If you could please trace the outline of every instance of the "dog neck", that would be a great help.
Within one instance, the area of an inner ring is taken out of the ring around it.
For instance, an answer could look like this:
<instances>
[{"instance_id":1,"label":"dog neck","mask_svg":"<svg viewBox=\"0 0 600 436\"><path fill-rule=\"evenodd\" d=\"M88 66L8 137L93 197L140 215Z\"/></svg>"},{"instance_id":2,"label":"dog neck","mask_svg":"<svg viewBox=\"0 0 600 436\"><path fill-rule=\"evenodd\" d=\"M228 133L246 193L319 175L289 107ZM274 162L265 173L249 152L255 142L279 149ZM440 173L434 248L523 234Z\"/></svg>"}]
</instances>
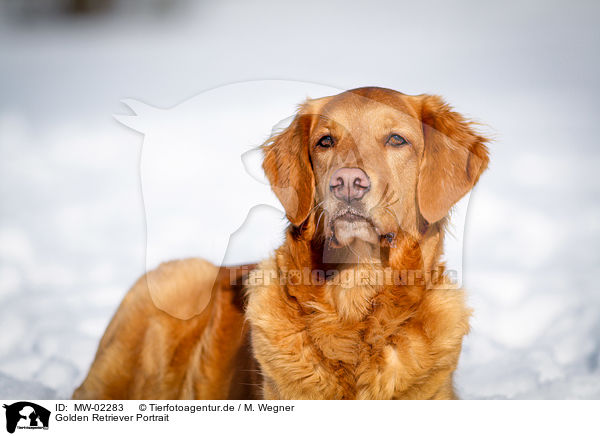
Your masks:
<instances>
[{"instance_id":1,"label":"dog neck","mask_svg":"<svg viewBox=\"0 0 600 436\"><path fill-rule=\"evenodd\" d=\"M376 296L385 292L413 300L419 300L425 290L436 285L443 280L444 265L440 261L443 246L444 222L437 223L426 228L424 232L413 233L399 232L392 243L383 243L376 247L360 243L351 247L331 248L315 228L314 221L309 218L301 228L289 227L284 247L285 261L279 255L278 264L287 273L293 270L311 272L302 276L310 283L288 284L288 293L304 307L316 307L315 302L321 303L320 309L336 311L341 321L359 321L365 317L371 309Z\"/></svg>"}]
</instances>

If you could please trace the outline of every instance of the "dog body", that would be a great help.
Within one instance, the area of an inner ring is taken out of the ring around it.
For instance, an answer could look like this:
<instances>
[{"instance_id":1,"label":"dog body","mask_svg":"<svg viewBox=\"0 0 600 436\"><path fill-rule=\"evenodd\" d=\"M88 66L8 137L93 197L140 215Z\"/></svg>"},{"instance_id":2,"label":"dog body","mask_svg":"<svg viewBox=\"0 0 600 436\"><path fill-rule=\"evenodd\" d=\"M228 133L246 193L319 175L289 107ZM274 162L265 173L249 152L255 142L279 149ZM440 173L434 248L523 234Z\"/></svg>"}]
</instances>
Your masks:
<instances>
[{"instance_id":1,"label":"dog body","mask_svg":"<svg viewBox=\"0 0 600 436\"><path fill-rule=\"evenodd\" d=\"M80 399L139 398L272 399L455 399L452 381L470 315L463 292L452 288L440 260L448 211L477 181L489 162L484 138L477 134L468 122L436 96L409 96L381 88L362 88L304 103L290 126L266 142L263 168L290 221L284 244L271 257L255 267L220 269L200 260L172 261L145 275L129 292L104 335L87 378L73 396ZM202 310L190 312L186 320L171 316L159 307L147 283L165 293L160 299L169 301L169 307L199 306ZM175 282L179 291L170 292Z\"/></svg>"}]
</instances>

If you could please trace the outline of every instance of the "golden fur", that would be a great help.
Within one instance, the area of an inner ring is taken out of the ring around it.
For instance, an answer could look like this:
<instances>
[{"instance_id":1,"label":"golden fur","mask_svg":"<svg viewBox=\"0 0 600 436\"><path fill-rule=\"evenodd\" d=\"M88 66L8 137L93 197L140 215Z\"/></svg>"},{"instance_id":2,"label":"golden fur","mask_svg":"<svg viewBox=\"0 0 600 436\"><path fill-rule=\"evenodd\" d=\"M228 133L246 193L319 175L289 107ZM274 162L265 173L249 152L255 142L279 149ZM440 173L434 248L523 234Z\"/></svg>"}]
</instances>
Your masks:
<instances>
[{"instance_id":1,"label":"golden fur","mask_svg":"<svg viewBox=\"0 0 600 436\"><path fill-rule=\"evenodd\" d=\"M78 399L258 399L456 399L452 383L470 313L463 291L452 288L440 260L448 211L474 185L489 162L484 138L476 133L470 124L436 96L410 96L380 88L362 88L304 103L290 126L266 142L264 169L291 222L283 246L257 266L219 268L199 259L170 262L142 277L128 293L106 331L89 374L73 396ZM357 204L343 205L330 194L329 182L332 172L341 167L362 168L370 177L370 192ZM390 145L389 136L397 133L407 140L404 146ZM334 147L319 146L323 134L331 137Z\"/></svg>"}]
</instances>

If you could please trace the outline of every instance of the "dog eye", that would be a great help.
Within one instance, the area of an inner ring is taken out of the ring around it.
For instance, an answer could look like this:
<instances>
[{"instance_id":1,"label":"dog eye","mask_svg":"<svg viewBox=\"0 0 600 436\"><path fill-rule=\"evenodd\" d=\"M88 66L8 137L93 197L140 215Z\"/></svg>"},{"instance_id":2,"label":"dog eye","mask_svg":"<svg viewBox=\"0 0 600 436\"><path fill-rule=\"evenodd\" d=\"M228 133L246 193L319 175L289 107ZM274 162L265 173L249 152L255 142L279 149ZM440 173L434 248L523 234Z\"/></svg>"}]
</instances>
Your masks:
<instances>
[{"instance_id":1,"label":"dog eye","mask_svg":"<svg viewBox=\"0 0 600 436\"><path fill-rule=\"evenodd\" d=\"M334 144L333 140L331 136L324 136L318 141L317 146L319 146L325 148L329 148L333 146Z\"/></svg>"},{"instance_id":2,"label":"dog eye","mask_svg":"<svg viewBox=\"0 0 600 436\"><path fill-rule=\"evenodd\" d=\"M386 144L394 147L398 147L409 144L407 140L401 136L397 134L392 134L389 138Z\"/></svg>"}]
</instances>

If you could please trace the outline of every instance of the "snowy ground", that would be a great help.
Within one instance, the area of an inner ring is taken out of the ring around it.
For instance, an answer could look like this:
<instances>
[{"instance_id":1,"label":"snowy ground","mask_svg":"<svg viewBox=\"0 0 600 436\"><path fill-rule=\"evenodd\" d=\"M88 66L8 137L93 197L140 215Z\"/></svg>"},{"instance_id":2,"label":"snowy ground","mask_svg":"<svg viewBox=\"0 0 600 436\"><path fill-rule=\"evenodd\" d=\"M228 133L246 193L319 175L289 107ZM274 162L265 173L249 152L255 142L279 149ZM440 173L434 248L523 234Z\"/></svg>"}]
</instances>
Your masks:
<instances>
[{"instance_id":1,"label":"snowy ground","mask_svg":"<svg viewBox=\"0 0 600 436\"><path fill-rule=\"evenodd\" d=\"M0 398L64 398L81 381L93 357L99 339L124 292L146 268L146 212L142 203L139 165L143 136L114 121L112 113L129 113L119 100L134 98L159 107L171 107L222 84L267 79L285 79L324 84L343 89L367 85L385 86L410 93L435 92L445 96L457 109L489 125L494 138L491 167L470 199L464 239L463 276L475 314L461 359L456 384L464 398L600 398L600 293L595 280L600 262L600 203L598 125L600 110L597 104L600 32L594 20L600 11L598 2L518 2L493 5L467 1L433 4L372 2L368 10L342 2L306 4L297 10L278 2L254 4L223 2L193 7L182 1L179 8L157 14L149 9L135 17L127 10L94 19L19 19L4 6L0 10L0 302ZM257 132L245 140L248 147L267 134L297 101L287 101L283 94L272 101L282 111L256 120Z\"/></svg>"}]
</instances>

